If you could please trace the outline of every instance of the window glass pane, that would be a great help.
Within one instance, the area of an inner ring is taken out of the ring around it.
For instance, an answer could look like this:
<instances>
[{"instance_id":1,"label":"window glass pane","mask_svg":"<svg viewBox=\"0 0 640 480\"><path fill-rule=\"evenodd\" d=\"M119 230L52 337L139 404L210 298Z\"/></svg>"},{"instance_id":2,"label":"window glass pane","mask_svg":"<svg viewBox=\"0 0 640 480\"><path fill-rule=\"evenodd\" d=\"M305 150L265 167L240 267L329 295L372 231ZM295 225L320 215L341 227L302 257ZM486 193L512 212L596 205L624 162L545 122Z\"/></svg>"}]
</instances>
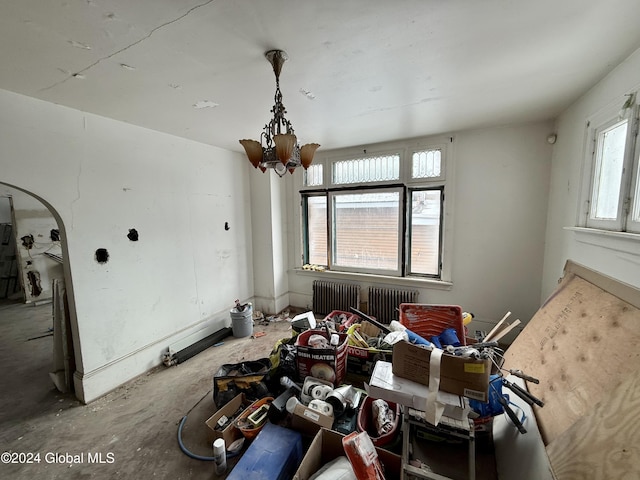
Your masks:
<instances>
[{"instance_id":1,"label":"window glass pane","mask_svg":"<svg viewBox=\"0 0 640 480\"><path fill-rule=\"evenodd\" d=\"M311 264L328 266L327 251L327 198L324 196L311 196L307 198L307 223L308 257L306 261Z\"/></svg>"},{"instance_id":2,"label":"window glass pane","mask_svg":"<svg viewBox=\"0 0 640 480\"><path fill-rule=\"evenodd\" d=\"M304 186L319 186L323 184L323 164L313 164L304 171Z\"/></svg>"},{"instance_id":3,"label":"window glass pane","mask_svg":"<svg viewBox=\"0 0 640 480\"><path fill-rule=\"evenodd\" d=\"M410 261L411 273L415 273L431 275L439 275L440 230L441 208L441 190L422 190L412 192L411 217Z\"/></svg>"},{"instance_id":4,"label":"window glass pane","mask_svg":"<svg viewBox=\"0 0 640 480\"><path fill-rule=\"evenodd\" d=\"M441 150L427 150L429 151L414 152L412 158L413 162L412 167L412 178L436 178L441 176Z\"/></svg>"},{"instance_id":5,"label":"window glass pane","mask_svg":"<svg viewBox=\"0 0 640 480\"><path fill-rule=\"evenodd\" d=\"M334 224L334 246L333 263L338 266L368 269L399 270L399 254L398 250L400 215L400 192L389 192L346 194L334 194L332 203Z\"/></svg>"},{"instance_id":6,"label":"window glass pane","mask_svg":"<svg viewBox=\"0 0 640 480\"><path fill-rule=\"evenodd\" d=\"M332 166L332 178L333 184L347 184L386 181L399 179L399 161L400 157L397 155L390 155L356 159L334 162Z\"/></svg>"},{"instance_id":7,"label":"window glass pane","mask_svg":"<svg viewBox=\"0 0 640 480\"><path fill-rule=\"evenodd\" d=\"M623 167L627 127L627 121L625 120L605 130L598 135L596 166L592 199L591 217L597 219L606 219L615 220L617 216Z\"/></svg>"}]
</instances>

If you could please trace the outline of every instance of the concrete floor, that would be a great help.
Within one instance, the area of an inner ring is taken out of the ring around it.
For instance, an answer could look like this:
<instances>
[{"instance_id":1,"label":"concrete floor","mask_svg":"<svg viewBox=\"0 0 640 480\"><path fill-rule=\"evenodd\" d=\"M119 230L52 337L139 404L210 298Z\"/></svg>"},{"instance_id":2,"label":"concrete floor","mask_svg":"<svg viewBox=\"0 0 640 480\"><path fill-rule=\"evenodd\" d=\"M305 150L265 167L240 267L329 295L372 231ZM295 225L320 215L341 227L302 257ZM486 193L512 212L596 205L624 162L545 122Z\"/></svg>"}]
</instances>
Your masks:
<instances>
[{"instance_id":1,"label":"concrete floor","mask_svg":"<svg viewBox=\"0 0 640 480\"><path fill-rule=\"evenodd\" d=\"M204 479L225 478L215 476L213 463L192 459L180 450L177 439L178 424L188 414L182 437L187 448L196 455L212 456L209 428L203 423L217 410L212 397L212 377L221 365L267 357L278 340L291 337L290 322L281 321L254 328L254 332L264 331L266 335L256 339L227 337L221 346L211 347L183 363L172 367L160 366L88 405L81 404L73 395L58 393L49 377L52 364L53 337L48 335L52 326L52 304L32 306L0 299L0 362L4 367L0 382L0 452L31 455L33 463L23 464L1 462L0 479L109 479L113 478ZM492 442L487 449L477 442L476 461L478 480L496 480ZM89 462L89 455L100 455L103 463ZM228 461L228 472L237 461L237 457Z\"/></svg>"},{"instance_id":2,"label":"concrete floor","mask_svg":"<svg viewBox=\"0 0 640 480\"><path fill-rule=\"evenodd\" d=\"M197 455L210 456L212 452L204 422L216 409L212 396L212 378L220 365L267 357L277 340L291 336L289 322L283 321L256 327L253 332L264 331L266 335L256 339L227 337L221 346L210 348L181 364L169 368L162 366L128 383L89 405L83 405L72 395L58 392L49 378L52 362L52 336L28 340L47 334L52 326L52 304L34 306L3 300L0 304L0 363L4 367L0 382L1 409L0 414L0 452L39 454L39 463L21 464L3 462L0 466L0 479L109 479L113 478L204 479L216 478L213 463L191 459L180 450L177 440L177 428L184 415L188 416L183 432L183 440L188 449ZM88 453L101 454L103 463L88 463ZM75 456L79 462L69 463L65 455Z\"/></svg>"}]
</instances>

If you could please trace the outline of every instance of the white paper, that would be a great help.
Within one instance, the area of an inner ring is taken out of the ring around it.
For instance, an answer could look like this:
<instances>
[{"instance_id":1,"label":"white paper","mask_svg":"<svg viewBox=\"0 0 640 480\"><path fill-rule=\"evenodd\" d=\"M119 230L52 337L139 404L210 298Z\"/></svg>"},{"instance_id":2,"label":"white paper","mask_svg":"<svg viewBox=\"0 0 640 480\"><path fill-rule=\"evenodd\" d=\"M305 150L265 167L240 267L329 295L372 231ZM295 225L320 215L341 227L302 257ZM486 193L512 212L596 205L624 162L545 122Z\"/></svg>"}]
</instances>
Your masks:
<instances>
[{"instance_id":1,"label":"white paper","mask_svg":"<svg viewBox=\"0 0 640 480\"><path fill-rule=\"evenodd\" d=\"M426 399L425 417L428 422L437 426L444 411L445 404L439 400L440 369L443 350L435 348L431 352L429 363L430 361L429 382L429 392Z\"/></svg>"}]
</instances>

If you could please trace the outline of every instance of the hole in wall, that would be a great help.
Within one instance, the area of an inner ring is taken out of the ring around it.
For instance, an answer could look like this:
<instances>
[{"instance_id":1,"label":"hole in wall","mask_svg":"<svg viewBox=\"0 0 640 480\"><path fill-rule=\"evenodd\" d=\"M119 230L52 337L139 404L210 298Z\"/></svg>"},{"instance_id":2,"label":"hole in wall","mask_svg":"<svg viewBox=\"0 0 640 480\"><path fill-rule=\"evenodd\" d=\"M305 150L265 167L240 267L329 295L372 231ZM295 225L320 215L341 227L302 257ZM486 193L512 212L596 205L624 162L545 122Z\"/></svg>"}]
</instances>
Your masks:
<instances>
[{"instance_id":1,"label":"hole in wall","mask_svg":"<svg viewBox=\"0 0 640 480\"><path fill-rule=\"evenodd\" d=\"M40 282L40 275L38 271L34 271L27 272L27 277L31 291L31 295L34 297L38 297L41 294L42 290Z\"/></svg>"},{"instance_id":2,"label":"hole in wall","mask_svg":"<svg viewBox=\"0 0 640 480\"><path fill-rule=\"evenodd\" d=\"M225 231L231 230L230 229L230 227L228 222L225 222L224 227Z\"/></svg>"},{"instance_id":3,"label":"hole in wall","mask_svg":"<svg viewBox=\"0 0 640 480\"><path fill-rule=\"evenodd\" d=\"M131 241L137 241L139 240L139 236L138 231L134 228L130 229L129 228L129 233L127 234L127 238Z\"/></svg>"},{"instance_id":4,"label":"hole in wall","mask_svg":"<svg viewBox=\"0 0 640 480\"><path fill-rule=\"evenodd\" d=\"M107 250L104 248L100 248L96 250L95 254L95 258L98 263L103 264L107 262L109 258L109 254Z\"/></svg>"},{"instance_id":5,"label":"hole in wall","mask_svg":"<svg viewBox=\"0 0 640 480\"><path fill-rule=\"evenodd\" d=\"M22 237L21 236L22 244L27 250L33 249L32 248L34 244L34 239L33 235L26 235Z\"/></svg>"}]
</instances>

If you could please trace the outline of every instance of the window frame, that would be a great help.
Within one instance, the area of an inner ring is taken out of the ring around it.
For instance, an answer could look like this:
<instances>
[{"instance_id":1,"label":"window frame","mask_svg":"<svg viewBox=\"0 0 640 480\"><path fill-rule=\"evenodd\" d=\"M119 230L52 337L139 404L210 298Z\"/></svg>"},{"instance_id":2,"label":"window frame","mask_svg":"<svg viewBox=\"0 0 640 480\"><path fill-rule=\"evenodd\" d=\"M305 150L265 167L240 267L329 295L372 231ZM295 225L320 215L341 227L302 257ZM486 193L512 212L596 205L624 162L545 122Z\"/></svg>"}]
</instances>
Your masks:
<instances>
[{"instance_id":1,"label":"window frame","mask_svg":"<svg viewBox=\"0 0 640 480\"><path fill-rule=\"evenodd\" d=\"M313 191L315 192L309 192L301 197L301 204L302 234L302 253L303 263L310 263L305 261L310 258L309 247L309 239L310 235L309 233L308 210L308 199L311 197L325 197L325 207L329 209L328 198L321 192ZM327 242L329 242L329 224L327 223L326 230ZM319 264L325 266L331 263L329 257L329 250L327 250L327 264ZM328 214L327 216L327 221L328 223Z\"/></svg>"},{"instance_id":2,"label":"window frame","mask_svg":"<svg viewBox=\"0 0 640 480\"><path fill-rule=\"evenodd\" d=\"M640 150L638 143L638 129L640 108L636 102L636 94L632 93L625 98L614 103L587 119L586 128L585 160L583 174L581 200L578 213L577 226L597 230L604 230L618 232L640 233L640 221L633 221L634 209L640 209L640 192L638 188L638 166ZM618 193L618 207L615 219L598 219L593 216L594 204L594 192L598 185L599 180L598 169L600 165L601 145L600 139L603 133L623 120L627 121L627 128L620 186Z\"/></svg>"},{"instance_id":3,"label":"window frame","mask_svg":"<svg viewBox=\"0 0 640 480\"><path fill-rule=\"evenodd\" d=\"M369 146L365 149L358 147L327 152L316 156L314 163L321 163L323 171L322 183L318 185L306 186L304 176L298 193L300 194L301 258L302 264L307 263L309 247L307 241L309 237L305 196L327 195L327 218L332 208L329 195L337 192L379 190L387 188L402 188L399 240L399 271L361 269L339 267L333 264L332 237L332 219L328 218L327 233L327 265L323 265L328 271L372 275L380 275L399 278L435 281L440 282L450 282L451 268L447 261L452 235L450 229L451 224L450 219L445 225L445 218L450 217L452 209L451 203L446 199L447 183L452 183L453 146L454 136L441 136ZM439 223L437 274L413 273L410 263L411 251L411 192L434 189L441 191L441 201ZM333 176L332 168L333 162L370 157L385 156L399 154L399 180L392 180L360 183L332 184ZM413 160L413 153L431 150L440 150L440 175L436 177L412 178Z\"/></svg>"},{"instance_id":4,"label":"window frame","mask_svg":"<svg viewBox=\"0 0 640 480\"><path fill-rule=\"evenodd\" d=\"M635 141L632 161L633 167L631 170L631 176L629 189L630 195L628 203L629 209L627 220L627 226L626 231L631 233L640 234L640 136L638 133L640 126L640 105L636 105L637 113L636 112Z\"/></svg>"},{"instance_id":5,"label":"window frame","mask_svg":"<svg viewBox=\"0 0 640 480\"><path fill-rule=\"evenodd\" d=\"M387 275L394 276L402 276L403 272L404 244L404 236L403 232L407 230L404 225L404 214L406 202L406 190L403 185L391 185L364 187L333 189L328 190L327 194L328 238L328 258L331 270L344 272ZM336 224L334 221L334 202L336 197L342 195L377 193L387 193L390 192L397 192L399 200L398 203L398 218L397 258L396 269L380 269L360 267L356 267L344 265L338 265L334 257L337 252L336 247L337 235L335 234Z\"/></svg>"},{"instance_id":6,"label":"window frame","mask_svg":"<svg viewBox=\"0 0 640 480\"><path fill-rule=\"evenodd\" d=\"M406 266L406 276L416 276L440 279L442 277L443 261L444 214L445 208L445 185L431 185L429 186L412 186L407 188L406 210L406 233L407 239L404 265ZM437 274L430 274L418 272L414 272L412 267L413 231L412 210L409 208L412 201L413 193L417 191L434 191L436 190L440 191L440 207L438 245Z\"/></svg>"}]
</instances>

